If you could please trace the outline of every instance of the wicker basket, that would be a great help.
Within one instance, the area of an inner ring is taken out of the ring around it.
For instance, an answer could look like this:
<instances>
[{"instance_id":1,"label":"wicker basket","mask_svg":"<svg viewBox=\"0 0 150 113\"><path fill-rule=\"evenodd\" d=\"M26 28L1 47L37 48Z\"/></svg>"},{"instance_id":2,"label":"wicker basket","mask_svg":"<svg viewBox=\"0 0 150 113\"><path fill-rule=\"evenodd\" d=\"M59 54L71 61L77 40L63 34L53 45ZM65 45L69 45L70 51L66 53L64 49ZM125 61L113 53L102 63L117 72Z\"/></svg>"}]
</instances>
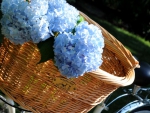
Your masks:
<instances>
[{"instance_id":1,"label":"wicker basket","mask_svg":"<svg viewBox=\"0 0 150 113\"><path fill-rule=\"evenodd\" d=\"M15 45L5 38L0 48L0 88L5 94L11 98L20 105L25 108L35 113L85 113L92 109L95 106L104 100L108 95L121 86L126 86L132 84L134 77L134 70L138 65L138 61L136 61L130 52L117 40L107 31L87 16L81 12L79 13L90 23L94 24L99 27L102 31L103 35L105 38L105 45L103 55L102 54L103 63L100 68L100 69L94 72L87 73L77 78L71 79L67 79L62 76L51 60L44 63L38 64L40 58L40 54L36 44L30 43L26 43L22 45Z\"/></svg>"}]
</instances>

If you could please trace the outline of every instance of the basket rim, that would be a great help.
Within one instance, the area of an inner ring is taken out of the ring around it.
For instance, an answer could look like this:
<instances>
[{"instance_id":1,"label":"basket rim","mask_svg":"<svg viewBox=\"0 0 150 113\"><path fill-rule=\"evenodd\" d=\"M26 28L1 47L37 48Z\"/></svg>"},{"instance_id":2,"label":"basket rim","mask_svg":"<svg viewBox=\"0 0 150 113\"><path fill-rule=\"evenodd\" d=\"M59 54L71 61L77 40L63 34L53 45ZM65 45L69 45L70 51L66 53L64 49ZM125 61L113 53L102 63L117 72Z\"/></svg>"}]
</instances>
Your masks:
<instances>
[{"instance_id":1,"label":"basket rim","mask_svg":"<svg viewBox=\"0 0 150 113\"><path fill-rule=\"evenodd\" d=\"M101 80L107 83L108 84L114 85L117 86L127 86L133 83L133 82L135 78L135 73L134 69L132 69L125 75L127 76L122 77L114 76L114 75L100 69L97 70L89 73L91 76L96 77L96 78Z\"/></svg>"}]
</instances>

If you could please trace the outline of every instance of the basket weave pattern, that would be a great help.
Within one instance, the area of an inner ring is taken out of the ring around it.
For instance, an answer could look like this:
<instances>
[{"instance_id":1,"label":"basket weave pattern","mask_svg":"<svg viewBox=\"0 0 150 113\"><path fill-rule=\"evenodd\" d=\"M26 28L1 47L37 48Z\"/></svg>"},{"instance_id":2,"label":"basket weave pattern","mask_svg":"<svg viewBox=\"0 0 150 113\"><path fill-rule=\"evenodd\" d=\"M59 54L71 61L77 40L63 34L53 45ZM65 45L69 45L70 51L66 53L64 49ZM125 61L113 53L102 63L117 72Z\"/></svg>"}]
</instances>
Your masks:
<instances>
[{"instance_id":1,"label":"basket weave pattern","mask_svg":"<svg viewBox=\"0 0 150 113\"><path fill-rule=\"evenodd\" d=\"M100 68L100 69L94 72L86 73L84 75L77 78L69 79L63 77L55 66L52 60L43 63L37 64L40 60L40 53L37 47L37 45L30 42L22 45L15 45L6 39L4 41L0 48L0 79L1 77L0 89L7 95L23 107L37 113L85 113L92 109L96 105L103 101L107 96L119 87L128 85L132 83L134 79L134 68L138 67L138 63L132 55L125 47L103 28L84 14L85 13L79 12L88 22L93 24L99 27L102 31L103 35L105 38L105 45L103 55L102 54L103 63Z\"/></svg>"}]
</instances>

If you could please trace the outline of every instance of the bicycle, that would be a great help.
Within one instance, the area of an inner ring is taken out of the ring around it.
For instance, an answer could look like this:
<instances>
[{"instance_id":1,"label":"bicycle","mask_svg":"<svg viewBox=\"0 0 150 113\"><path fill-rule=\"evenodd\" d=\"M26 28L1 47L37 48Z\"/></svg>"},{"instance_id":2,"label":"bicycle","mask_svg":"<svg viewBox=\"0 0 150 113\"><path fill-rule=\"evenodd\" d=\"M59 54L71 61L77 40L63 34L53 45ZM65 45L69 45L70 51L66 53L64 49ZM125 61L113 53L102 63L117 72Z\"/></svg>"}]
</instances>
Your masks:
<instances>
[{"instance_id":1,"label":"bicycle","mask_svg":"<svg viewBox=\"0 0 150 113\"><path fill-rule=\"evenodd\" d=\"M126 104L126 105L115 112L116 113L150 113L150 101L149 97L150 93L150 87L144 87L150 85L150 65L148 63L144 62L140 62L140 64L141 68L137 69L135 69L135 75L136 75L134 83L133 82L134 86L132 90L132 88L123 88L124 94L122 94L113 99L112 101L109 101L110 96L111 98L111 95L104 101L100 104L96 106L96 107L92 113L103 113L104 110L108 112L105 113L111 113L113 112L109 112L109 106L111 105L118 100L122 98L124 98L128 96L132 96L136 98L135 99ZM31 112L20 107L15 105L15 103L10 99L8 97L4 98L4 96L0 96L0 99L7 104L3 104L3 108L1 112L2 113L7 113L6 111L7 108L9 112L8 113L16 113L16 109L17 109L22 113L31 113ZM108 104L108 100L109 102Z\"/></svg>"}]
</instances>

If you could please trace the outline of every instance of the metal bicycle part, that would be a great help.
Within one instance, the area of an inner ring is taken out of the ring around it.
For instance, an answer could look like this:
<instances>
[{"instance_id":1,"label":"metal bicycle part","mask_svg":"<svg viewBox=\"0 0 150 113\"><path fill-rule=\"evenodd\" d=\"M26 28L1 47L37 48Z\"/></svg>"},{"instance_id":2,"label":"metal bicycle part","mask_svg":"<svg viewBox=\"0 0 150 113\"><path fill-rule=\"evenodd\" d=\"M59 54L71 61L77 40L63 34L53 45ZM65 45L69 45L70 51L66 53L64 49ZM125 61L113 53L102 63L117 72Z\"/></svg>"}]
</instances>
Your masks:
<instances>
[{"instance_id":1,"label":"metal bicycle part","mask_svg":"<svg viewBox=\"0 0 150 113\"><path fill-rule=\"evenodd\" d=\"M150 113L150 99L148 97L150 93L150 88L140 88L139 86L135 85L132 91L132 93L129 93L133 96L136 97L137 100L135 100L127 104L118 111L116 113ZM144 98L140 97L140 93L143 93L141 92L146 92L146 94ZM136 109L136 112L135 111Z\"/></svg>"},{"instance_id":2,"label":"metal bicycle part","mask_svg":"<svg viewBox=\"0 0 150 113\"><path fill-rule=\"evenodd\" d=\"M7 97L5 97L1 95L0 96L0 101L2 101L3 102L2 111L0 111L0 113L4 113L6 112L2 112L6 110L8 111L8 113L16 113L16 109L17 109L22 113L22 112L25 113L31 113L31 111L27 110L15 105L14 102L14 101Z\"/></svg>"},{"instance_id":3,"label":"metal bicycle part","mask_svg":"<svg viewBox=\"0 0 150 113\"><path fill-rule=\"evenodd\" d=\"M131 95L127 93L126 93L124 94L123 94L117 97L107 104L106 104L104 100L100 105L99 103L98 107L97 105L93 113L100 113L104 110L108 111L109 110L109 106L115 102L115 101L120 100L118 99Z\"/></svg>"},{"instance_id":4,"label":"metal bicycle part","mask_svg":"<svg viewBox=\"0 0 150 113\"><path fill-rule=\"evenodd\" d=\"M2 100L2 99L12 104L13 106L14 104L14 102L9 98L4 98L4 97L0 95L0 113L15 113L15 108L11 107L8 105L3 101Z\"/></svg>"},{"instance_id":5,"label":"metal bicycle part","mask_svg":"<svg viewBox=\"0 0 150 113\"><path fill-rule=\"evenodd\" d=\"M138 108L145 105L149 105L150 103L150 99L149 101L148 97L150 93L150 88L141 88L140 86L134 85L133 89L129 89L125 90L124 88L123 92L124 90L124 94L118 96L112 100L108 103L105 101L98 105L95 109L93 113L100 113L104 110L108 111L109 113L108 108L109 110L109 106L111 106L111 104L116 103L114 102L122 98L129 96L129 97L131 96L135 98L135 100L129 103L118 111L119 112L114 112L117 113L129 113L129 111L134 110L132 109ZM144 98L140 96L141 94L145 93L147 94L144 96Z\"/></svg>"},{"instance_id":6,"label":"metal bicycle part","mask_svg":"<svg viewBox=\"0 0 150 113\"><path fill-rule=\"evenodd\" d=\"M146 105L139 107L131 111L130 113L150 113L150 105Z\"/></svg>"},{"instance_id":7,"label":"metal bicycle part","mask_svg":"<svg viewBox=\"0 0 150 113\"><path fill-rule=\"evenodd\" d=\"M133 101L129 103L128 104L118 111L115 113L150 113L150 104L141 102L138 100L134 100L136 101Z\"/></svg>"}]
</instances>

